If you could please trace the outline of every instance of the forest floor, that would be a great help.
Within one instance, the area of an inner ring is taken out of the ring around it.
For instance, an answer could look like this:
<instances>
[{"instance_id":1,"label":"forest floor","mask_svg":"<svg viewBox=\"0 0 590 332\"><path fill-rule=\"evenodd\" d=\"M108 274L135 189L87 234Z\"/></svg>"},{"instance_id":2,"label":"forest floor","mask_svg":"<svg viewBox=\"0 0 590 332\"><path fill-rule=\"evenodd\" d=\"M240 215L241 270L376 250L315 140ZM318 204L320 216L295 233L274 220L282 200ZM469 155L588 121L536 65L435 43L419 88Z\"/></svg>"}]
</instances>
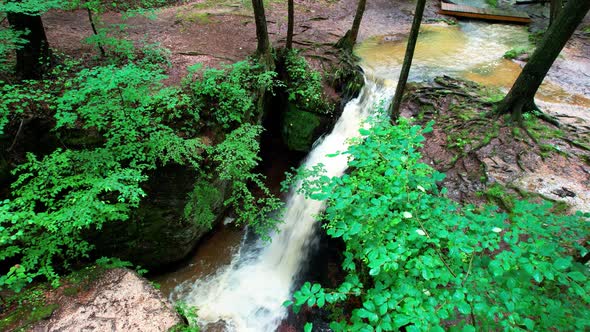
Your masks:
<instances>
[{"instance_id":1,"label":"forest floor","mask_svg":"<svg viewBox=\"0 0 590 332\"><path fill-rule=\"evenodd\" d=\"M188 0L157 10L154 18L150 19L141 16L127 19L128 28L126 37L137 42L159 43L171 51L172 66L170 71L171 81L176 82L186 73L186 66L201 62L206 66L218 66L224 63L231 63L245 58L254 52L256 45L254 20L248 0ZM295 5L295 33L294 44L318 66L323 66L323 60L331 61L336 53L332 46L350 28L357 4L357 0L296 0ZM73 11L52 11L43 16L45 27L51 46L63 53L88 59L98 56L98 52L90 45L82 47L84 39L93 35L86 10ZM549 74L549 78L570 90L575 90L590 96L590 41L589 34L581 29L590 26L590 14L572 38ZM413 2L400 0L375 0L368 2L359 34L359 42L369 37L406 34L412 21L414 6ZM275 48L284 44L287 27L286 4L282 1L270 0L266 8L269 33ZM451 18L437 13L440 8L439 1L431 0L427 2L424 17L425 23ZM122 22L120 13L108 12L102 15L103 24L116 24ZM538 5L533 10L547 12L544 8ZM535 20L543 22L542 18Z\"/></svg>"}]
</instances>

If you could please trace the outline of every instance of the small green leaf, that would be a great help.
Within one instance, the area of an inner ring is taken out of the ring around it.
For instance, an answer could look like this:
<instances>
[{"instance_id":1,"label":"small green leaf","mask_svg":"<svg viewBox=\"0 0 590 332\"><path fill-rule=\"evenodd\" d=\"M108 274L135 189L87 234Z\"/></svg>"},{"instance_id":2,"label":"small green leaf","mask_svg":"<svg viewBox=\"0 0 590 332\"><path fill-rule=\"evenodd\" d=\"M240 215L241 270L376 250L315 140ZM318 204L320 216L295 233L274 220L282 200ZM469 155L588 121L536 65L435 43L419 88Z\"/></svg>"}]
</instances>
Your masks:
<instances>
[{"instance_id":1,"label":"small green leaf","mask_svg":"<svg viewBox=\"0 0 590 332\"><path fill-rule=\"evenodd\" d=\"M558 270L564 270L571 266L571 258L567 257L569 258L560 258L555 261L553 265Z\"/></svg>"}]
</instances>

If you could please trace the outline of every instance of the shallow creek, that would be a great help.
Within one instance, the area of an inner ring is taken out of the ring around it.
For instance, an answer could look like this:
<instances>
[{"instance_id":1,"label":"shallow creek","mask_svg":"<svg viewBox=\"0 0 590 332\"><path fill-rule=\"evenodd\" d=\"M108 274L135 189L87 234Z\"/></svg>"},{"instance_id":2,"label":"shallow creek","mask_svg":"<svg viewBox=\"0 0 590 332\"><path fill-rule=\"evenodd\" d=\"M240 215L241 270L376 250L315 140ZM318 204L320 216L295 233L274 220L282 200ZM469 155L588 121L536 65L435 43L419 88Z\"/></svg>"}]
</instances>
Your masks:
<instances>
[{"instance_id":1,"label":"shallow creek","mask_svg":"<svg viewBox=\"0 0 590 332\"><path fill-rule=\"evenodd\" d=\"M221 321L226 328L232 331L274 331L288 313L282 304L289 297L311 250L316 247L315 217L323 208L323 202L307 200L302 196L293 192L286 197L286 213L279 233L273 234L271 243L261 241L246 232L233 230L229 227L222 227L204 241L184 267L156 279L162 286L162 290L173 300L180 300L196 306L203 326ZM522 69L517 63L501 58L505 52L516 46L528 45L528 34L524 27L468 22L456 26L436 25L423 25L410 76L411 81L428 81L439 75L459 76L492 87L508 89ZM349 102L332 132L321 138L303 162L308 168L322 162L330 176L340 176L346 169L347 161L343 156L328 158L327 154L346 150L348 140L357 135L365 119L376 109L376 105L388 103L393 93L403 58L406 40L403 36L381 36L368 39L357 47L356 52L362 59L361 65L365 72L366 84L359 97ZM586 97L568 93L556 85L546 82L537 97L541 103L560 105L567 107L590 108L590 100Z\"/></svg>"}]
</instances>

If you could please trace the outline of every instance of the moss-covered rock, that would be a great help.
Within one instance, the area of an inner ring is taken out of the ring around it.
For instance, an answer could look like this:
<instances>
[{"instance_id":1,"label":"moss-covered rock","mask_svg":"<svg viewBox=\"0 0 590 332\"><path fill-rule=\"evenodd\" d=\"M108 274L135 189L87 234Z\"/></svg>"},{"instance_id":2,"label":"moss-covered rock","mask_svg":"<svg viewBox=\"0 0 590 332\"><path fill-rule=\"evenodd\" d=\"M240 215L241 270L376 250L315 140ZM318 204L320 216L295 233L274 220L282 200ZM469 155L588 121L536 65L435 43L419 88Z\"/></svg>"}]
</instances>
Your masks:
<instances>
[{"instance_id":1,"label":"moss-covered rock","mask_svg":"<svg viewBox=\"0 0 590 332\"><path fill-rule=\"evenodd\" d=\"M305 152L310 150L314 142L321 133L322 120L320 115L304 111L299 110L290 104L284 115L282 127L282 134L283 140L290 150Z\"/></svg>"},{"instance_id":2,"label":"moss-covered rock","mask_svg":"<svg viewBox=\"0 0 590 332\"><path fill-rule=\"evenodd\" d=\"M98 256L114 256L151 269L156 269L180 261L190 253L201 237L211 230L214 224L221 219L224 213L224 200L227 196L229 185L224 182L212 183L202 180L197 180L197 174L183 167L177 166L168 166L160 170L151 176L146 186L146 198L128 221L113 223L104 226L100 232L96 232L90 241L96 244Z\"/></svg>"}]
</instances>

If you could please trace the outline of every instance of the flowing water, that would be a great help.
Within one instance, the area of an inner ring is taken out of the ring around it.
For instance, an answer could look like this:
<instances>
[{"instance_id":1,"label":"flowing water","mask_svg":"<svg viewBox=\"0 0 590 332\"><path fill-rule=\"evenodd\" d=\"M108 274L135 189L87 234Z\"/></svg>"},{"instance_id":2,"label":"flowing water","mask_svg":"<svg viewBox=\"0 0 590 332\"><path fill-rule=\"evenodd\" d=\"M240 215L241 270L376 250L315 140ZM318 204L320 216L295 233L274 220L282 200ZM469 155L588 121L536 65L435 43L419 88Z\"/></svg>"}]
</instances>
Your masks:
<instances>
[{"instance_id":1,"label":"flowing water","mask_svg":"<svg viewBox=\"0 0 590 332\"><path fill-rule=\"evenodd\" d=\"M315 236L313 236L316 216L323 208L323 202L307 199L293 190L287 199L284 221L280 226L280 230L273 235L270 243L258 240L250 241L246 236L240 250L229 265L210 277L199 280L190 286L190 290L181 296L184 301L198 308L198 317L205 323L212 323L223 319L230 330L258 332L275 330L287 313L282 304L290 295L294 281L310 248L314 247ZM307 167L323 163L327 176L338 176L343 174L347 167L347 158L343 155L329 158L327 154L346 150L348 140L358 135L359 128L378 102L391 96L394 87L387 84L380 84L368 79L366 84L358 98L348 103L332 132L319 141L303 163Z\"/></svg>"},{"instance_id":2,"label":"flowing water","mask_svg":"<svg viewBox=\"0 0 590 332\"><path fill-rule=\"evenodd\" d=\"M258 240L246 234L234 251L230 263L219 267L216 272L208 274L211 270L210 266L199 272L199 280L192 276L185 281L173 279L175 283L180 283L171 294L172 300L181 300L197 307L199 319L203 325L220 322L230 331L252 331L257 332L274 331L288 313L281 303L290 298L296 278L316 240L314 233L316 215L321 212L324 206L322 202L307 199L293 190L287 199L284 221L270 243ZM528 43L526 31L520 27L474 23L465 23L455 27L439 26L426 26L422 29L409 80L430 80L439 75L455 75L500 87L510 86L519 73L520 67L509 61L502 59L502 55L514 46ZM346 156L327 157L328 154L346 150L349 139L356 136L365 119L381 105L391 99L403 57L406 40L381 37L368 40L358 47L356 52L362 59L361 65L365 71L366 84L358 97L347 104L333 131L318 141L303 163L307 167L323 163L329 177L343 175L347 167ZM221 251L226 258L232 250Z\"/></svg>"}]
</instances>

